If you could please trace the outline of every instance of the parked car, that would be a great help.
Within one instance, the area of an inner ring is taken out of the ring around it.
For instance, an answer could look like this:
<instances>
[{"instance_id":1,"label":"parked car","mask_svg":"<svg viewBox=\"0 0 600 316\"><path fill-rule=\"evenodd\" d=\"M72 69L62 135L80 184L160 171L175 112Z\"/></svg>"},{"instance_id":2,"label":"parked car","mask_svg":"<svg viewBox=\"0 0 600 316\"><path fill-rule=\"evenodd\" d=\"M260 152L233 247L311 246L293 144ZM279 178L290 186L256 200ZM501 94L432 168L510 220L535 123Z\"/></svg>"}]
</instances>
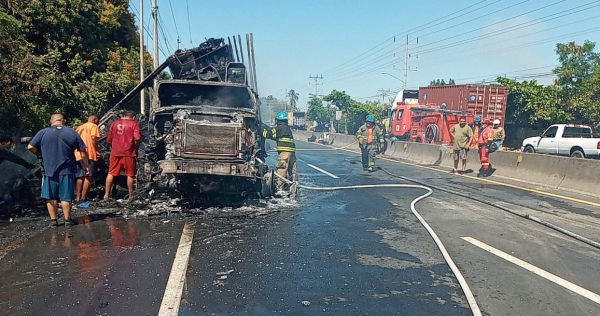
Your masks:
<instances>
[{"instance_id":1,"label":"parked car","mask_svg":"<svg viewBox=\"0 0 600 316\"><path fill-rule=\"evenodd\" d=\"M600 138L596 138L591 127L584 125L562 124L555 124L548 127L539 137L531 137L524 140L521 148L523 152L548 154L581 158L600 158Z\"/></svg>"}]
</instances>

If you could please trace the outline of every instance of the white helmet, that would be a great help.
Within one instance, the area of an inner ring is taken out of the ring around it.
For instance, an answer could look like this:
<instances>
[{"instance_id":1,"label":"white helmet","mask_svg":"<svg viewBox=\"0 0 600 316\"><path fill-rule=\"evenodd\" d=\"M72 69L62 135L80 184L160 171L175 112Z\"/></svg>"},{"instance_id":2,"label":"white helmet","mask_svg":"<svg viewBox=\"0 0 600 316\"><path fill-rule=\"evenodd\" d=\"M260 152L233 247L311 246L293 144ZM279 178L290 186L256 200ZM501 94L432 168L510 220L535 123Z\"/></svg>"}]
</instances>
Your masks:
<instances>
[{"instance_id":1,"label":"white helmet","mask_svg":"<svg viewBox=\"0 0 600 316\"><path fill-rule=\"evenodd\" d=\"M493 122L493 125L499 125L500 124L500 120L499 119L495 119Z\"/></svg>"}]
</instances>

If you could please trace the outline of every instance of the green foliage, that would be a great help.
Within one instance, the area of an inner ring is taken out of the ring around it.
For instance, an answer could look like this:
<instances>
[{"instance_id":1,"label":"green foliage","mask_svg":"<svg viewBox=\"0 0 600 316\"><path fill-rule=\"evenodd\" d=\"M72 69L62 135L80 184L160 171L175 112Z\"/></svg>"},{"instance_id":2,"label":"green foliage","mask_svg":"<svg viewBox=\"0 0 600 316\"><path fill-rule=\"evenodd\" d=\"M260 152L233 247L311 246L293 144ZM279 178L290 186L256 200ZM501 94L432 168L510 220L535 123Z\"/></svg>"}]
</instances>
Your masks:
<instances>
[{"instance_id":1,"label":"green foliage","mask_svg":"<svg viewBox=\"0 0 600 316\"><path fill-rule=\"evenodd\" d=\"M545 86L538 84L535 80L519 82L504 78L497 78L498 83L507 87L510 91L507 102L507 121L512 121L518 125L524 127L533 125L539 127L554 123L580 123L589 124L596 127L600 127L600 54L595 52L595 44L587 41L582 45L578 45L572 42L565 44L557 44L556 51L560 65L553 71L558 77L553 85Z\"/></svg>"},{"instance_id":2,"label":"green foliage","mask_svg":"<svg viewBox=\"0 0 600 316\"><path fill-rule=\"evenodd\" d=\"M320 123L329 122L331 118L330 114L327 108L323 104L323 99L311 93L308 103L308 108L306 114L306 119L310 121L314 121Z\"/></svg>"},{"instance_id":3,"label":"green foliage","mask_svg":"<svg viewBox=\"0 0 600 316\"><path fill-rule=\"evenodd\" d=\"M74 0L48 1L33 0L0 2L0 92L3 96L0 105L1 124L11 122L11 126L0 126L0 129L34 131L47 124L50 113L59 111L65 113L71 122L92 112L102 112L111 106L139 82L139 70L138 35L134 22L134 17L128 10L128 0ZM150 56L146 54L146 71L150 71L152 62Z\"/></svg>"},{"instance_id":4,"label":"green foliage","mask_svg":"<svg viewBox=\"0 0 600 316\"><path fill-rule=\"evenodd\" d=\"M324 97L323 100L330 103L333 106L330 110L332 118L336 110L340 110L344 112L344 114L341 122L335 122L334 127L339 131L345 131L349 134L354 134L365 121L367 115L373 115L380 120L384 106L377 101L374 102L368 101L364 103L354 100L344 91L333 90L330 94Z\"/></svg>"},{"instance_id":5,"label":"green foliage","mask_svg":"<svg viewBox=\"0 0 600 316\"><path fill-rule=\"evenodd\" d=\"M535 126L542 127L554 122L566 122L571 120L572 116L559 105L558 100L558 89L554 86L545 86L538 84L535 80L519 82L511 79L503 78L497 78L498 83L508 88L510 92L508 96L507 104L506 117L507 122L512 122L522 127L534 125Z\"/></svg>"},{"instance_id":6,"label":"green foliage","mask_svg":"<svg viewBox=\"0 0 600 316\"><path fill-rule=\"evenodd\" d=\"M451 85L455 85L455 80L451 78L450 78L447 84L444 79L438 79L430 81L429 87L430 86L436 86Z\"/></svg>"}]
</instances>

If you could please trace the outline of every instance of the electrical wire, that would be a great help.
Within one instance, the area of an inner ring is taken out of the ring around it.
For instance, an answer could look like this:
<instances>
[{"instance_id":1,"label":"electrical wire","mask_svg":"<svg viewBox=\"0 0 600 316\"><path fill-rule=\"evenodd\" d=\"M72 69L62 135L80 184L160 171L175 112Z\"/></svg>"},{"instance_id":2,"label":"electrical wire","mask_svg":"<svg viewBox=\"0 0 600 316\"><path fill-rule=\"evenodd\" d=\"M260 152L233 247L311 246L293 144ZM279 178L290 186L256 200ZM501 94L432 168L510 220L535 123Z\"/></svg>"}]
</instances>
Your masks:
<instances>
[{"instance_id":1,"label":"electrical wire","mask_svg":"<svg viewBox=\"0 0 600 316\"><path fill-rule=\"evenodd\" d=\"M544 22L574 14L597 6L588 7L591 5L600 1L598 0L563 11L545 16L535 20L508 27L478 36L443 45L425 50L414 52L411 55L425 54L446 49L467 43L472 42L506 33L512 31L532 26ZM377 63L385 59L386 56L382 57L375 57L375 60L366 65L352 70L341 75L330 77L328 83L349 79L380 70L389 66L397 62L396 60L391 61L368 70L359 73L355 73L367 67ZM453 38L495 25L527 14L525 13L513 17L487 26L474 29L464 33L446 38L438 41L423 45L426 46ZM561 0L527 12L529 13L541 10L565 1L566 0ZM585 20L580 20L572 23L579 23Z\"/></svg>"},{"instance_id":2,"label":"electrical wire","mask_svg":"<svg viewBox=\"0 0 600 316\"><path fill-rule=\"evenodd\" d=\"M191 29L190 17L189 4L189 0L186 0L187 17L188 25L188 31L189 33L190 45L194 46L193 45Z\"/></svg>"}]
</instances>

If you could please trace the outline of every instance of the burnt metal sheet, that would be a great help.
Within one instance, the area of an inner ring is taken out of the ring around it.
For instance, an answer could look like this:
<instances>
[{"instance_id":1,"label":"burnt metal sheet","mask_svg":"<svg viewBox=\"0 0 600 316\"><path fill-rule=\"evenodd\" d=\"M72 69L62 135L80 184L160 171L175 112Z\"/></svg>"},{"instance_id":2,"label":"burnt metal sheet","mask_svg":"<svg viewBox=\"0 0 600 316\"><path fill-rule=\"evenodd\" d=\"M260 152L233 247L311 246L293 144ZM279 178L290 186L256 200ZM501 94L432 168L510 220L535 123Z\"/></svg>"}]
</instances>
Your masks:
<instances>
[{"instance_id":1,"label":"burnt metal sheet","mask_svg":"<svg viewBox=\"0 0 600 316\"><path fill-rule=\"evenodd\" d=\"M240 124L217 124L213 123L205 124L187 120L189 121L185 121L183 147L183 153L193 155L226 156L235 157L238 153L238 136Z\"/></svg>"},{"instance_id":2,"label":"burnt metal sheet","mask_svg":"<svg viewBox=\"0 0 600 316\"><path fill-rule=\"evenodd\" d=\"M249 163L230 163L214 161L209 161L185 159L181 159L177 160L164 160L158 162L163 174L205 174L210 175L254 178L258 170L252 165Z\"/></svg>"}]
</instances>

